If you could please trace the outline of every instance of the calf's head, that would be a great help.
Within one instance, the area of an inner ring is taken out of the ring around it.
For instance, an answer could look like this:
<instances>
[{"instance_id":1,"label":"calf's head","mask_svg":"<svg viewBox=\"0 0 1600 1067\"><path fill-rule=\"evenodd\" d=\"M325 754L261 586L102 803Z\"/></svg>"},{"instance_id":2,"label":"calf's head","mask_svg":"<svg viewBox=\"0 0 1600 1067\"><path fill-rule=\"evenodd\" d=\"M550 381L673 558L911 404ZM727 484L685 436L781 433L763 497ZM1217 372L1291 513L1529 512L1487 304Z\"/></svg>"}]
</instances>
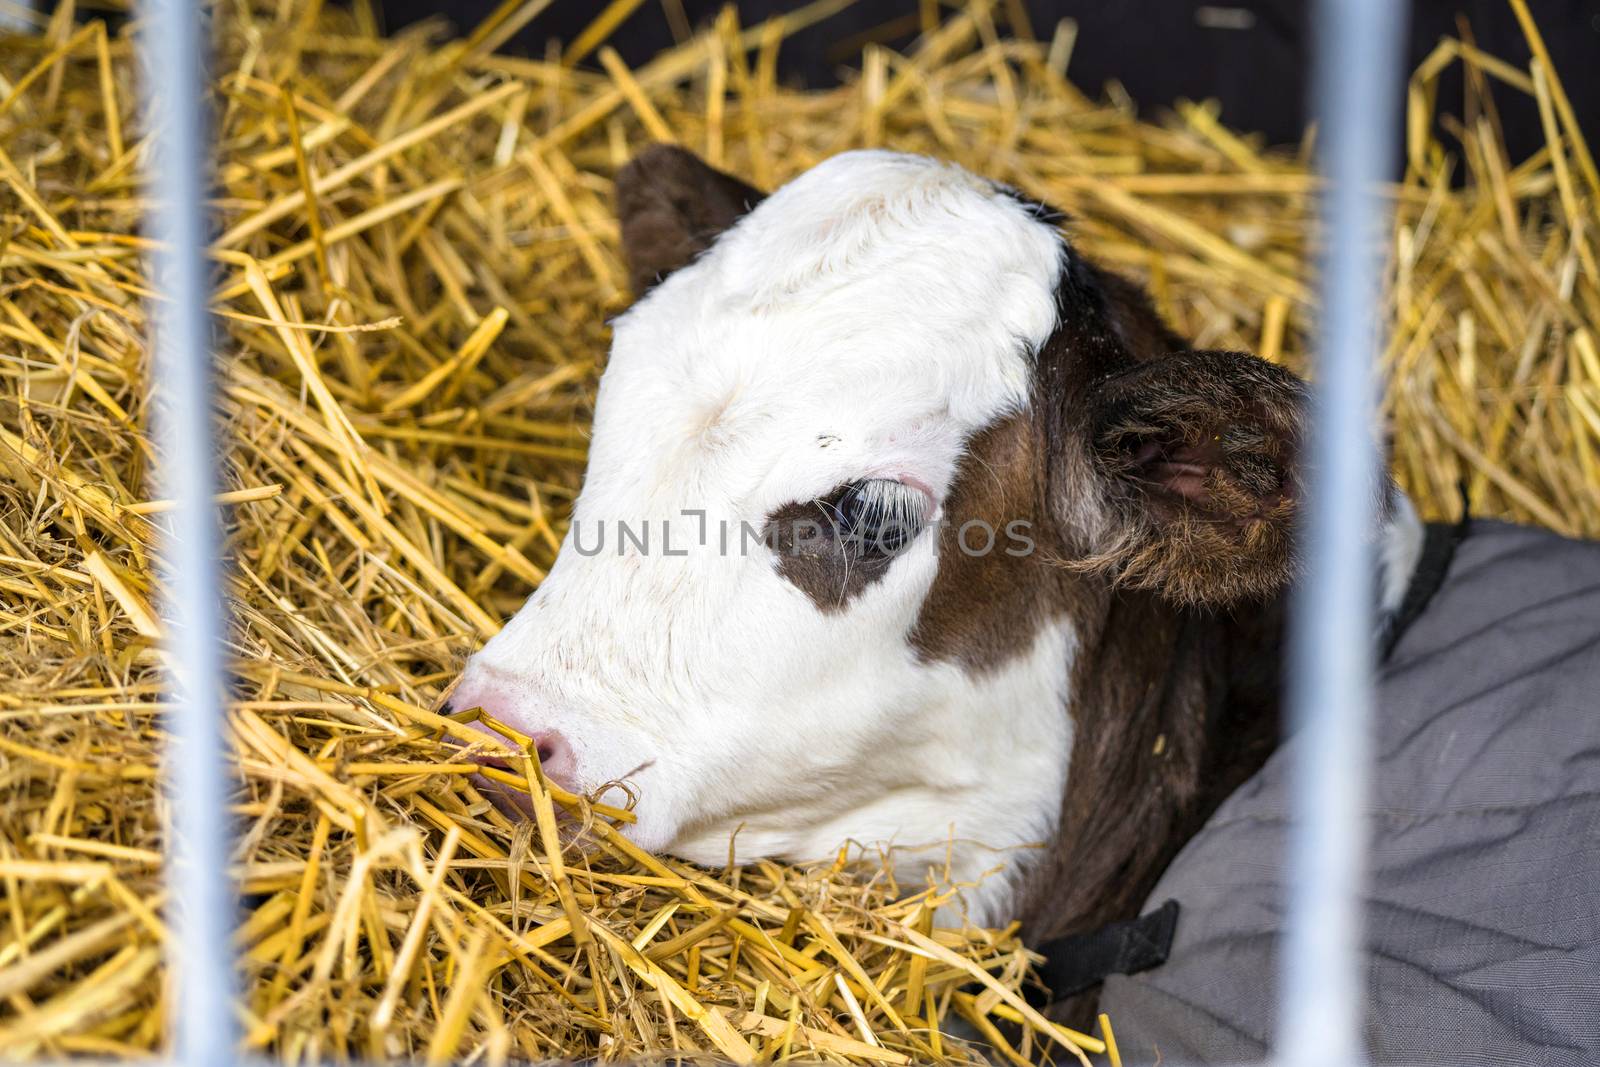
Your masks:
<instances>
[{"instance_id":1,"label":"calf's head","mask_svg":"<svg viewBox=\"0 0 1600 1067\"><path fill-rule=\"evenodd\" d=\"M1246 354L1191 351L1165 329L1139 290L1078 256L1047 209L952 165L880 151L837 155L767 196L674 148L654 148L632 162L616 182L621 230L639 300L619 320L598 397L589 464L569 535L546 581L468 664L451 704L484 709L538 739L550 774L581 792L625 781L639 796L632 836L643 847L723 863L735 830L739 857L819 858L851 839L913 848L957 841L1001 847L1047 839L1055 829L1072 745L1070 667L1091 616L1115 588L1142 588L1177 605L1218 607L1274 592L1288 579L1300 384L1289 374ZM974 844L956 849L955 874L970 877L996 861Z\"/></svg>"}]
</instances>

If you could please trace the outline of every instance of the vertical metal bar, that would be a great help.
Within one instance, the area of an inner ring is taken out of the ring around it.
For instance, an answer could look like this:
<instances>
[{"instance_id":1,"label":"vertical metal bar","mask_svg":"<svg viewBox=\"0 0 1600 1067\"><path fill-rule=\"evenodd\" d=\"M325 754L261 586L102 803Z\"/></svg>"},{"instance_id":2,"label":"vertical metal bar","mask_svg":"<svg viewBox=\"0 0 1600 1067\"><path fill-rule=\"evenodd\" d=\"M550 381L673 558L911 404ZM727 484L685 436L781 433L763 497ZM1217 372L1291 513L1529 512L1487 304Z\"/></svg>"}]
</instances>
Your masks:
<instances>
[{"instance_id":1,"label":"vertical metal bar","mask_svg":"<svg viewBox=\"0 0 1600 1067\"><path fill-rule=\"evenodd\" d=\"M1305 520L1307 572L1294 604L1290 652L1289 710L1297 735L1293 802L1297 818L1290 846L1290 895L1283 963L1277 1053L1285 1065L1352 1065L1365 1061L1362 1033L1364 821L1370 750L1374 574L1370 539L1375 517L1378 456L1374 435L1374 356L1381 336L1378 300L1387 214L1378 185L1389 177L1400 102L1399 66L1405 5L1397 0L1320 0L1315 25L1315 103L1319 119L1320 169L1327 182L1323 209L1322 316L1309 452L1309 499Z\"/></svg>"},{"instance_id":2,"label":"vertical metal bar","mask_svg":"<svg viewBox=\"0 0 1600 1067\"><path fill-rule=\"evenodd\" d=\"M213 429L209 297L204 255L209 191L207 115L202 95L208 20L200 4L182 0L146 0L139 40L145 114L153 139L146 172L150 233L160 244L153 258L158 290L168 299L153 302L153 420L164 493L175 499L170 536L161 550L172 706L167 767L173 825L168 874L175 932L169 959L178 979L169 1022L178 1062L194 1067L223 1067L233 1061L235 967L231 948L236 901L227 873L231 851L228 778L224 744L223 609L220 578L220 526L215 503L218 451Z\"/></svg>"}]
</instances>

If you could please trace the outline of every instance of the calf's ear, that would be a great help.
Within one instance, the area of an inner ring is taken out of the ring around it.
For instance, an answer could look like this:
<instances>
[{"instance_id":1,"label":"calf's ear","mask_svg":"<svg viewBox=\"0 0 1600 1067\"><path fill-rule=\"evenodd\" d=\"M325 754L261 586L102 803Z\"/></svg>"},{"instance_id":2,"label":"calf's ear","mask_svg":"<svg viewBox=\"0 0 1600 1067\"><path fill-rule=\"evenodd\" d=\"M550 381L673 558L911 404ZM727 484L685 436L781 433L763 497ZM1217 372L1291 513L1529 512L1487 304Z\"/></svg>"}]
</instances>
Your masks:
<instances>
[{"instance_id":1,"label":"calf's ear","mask_svg":"<svg viewBox=\"0 0 1600 1067\"><path fill-rule=\"evenodd\" d=\"M713 168L692 153L676 146L655 144L641 152L618 173L615 184L615 200L632 290L640 295L710 246L714 239L763 198L762 192L738 179Z\"/></svg>"},{"instance_id":2,"label":"calf's ear","mask_svg":"<svg viewBox=\"0 0 1600 1067\"><path fill-rule=\"evenodd\" d=\"M1090 461L1107 513L1106 534L1084 566L1107 574L1119 583L1156 590L1179 603L1220 607L1272 594L1285 586L1294 572L1294 523L1300 491L1298 465L1305 410L1306 385L1289 371L1248 354L1222 351L1184 351L1141 364L1098 383L1089 393Z\"/></svg>"}]
</instances>

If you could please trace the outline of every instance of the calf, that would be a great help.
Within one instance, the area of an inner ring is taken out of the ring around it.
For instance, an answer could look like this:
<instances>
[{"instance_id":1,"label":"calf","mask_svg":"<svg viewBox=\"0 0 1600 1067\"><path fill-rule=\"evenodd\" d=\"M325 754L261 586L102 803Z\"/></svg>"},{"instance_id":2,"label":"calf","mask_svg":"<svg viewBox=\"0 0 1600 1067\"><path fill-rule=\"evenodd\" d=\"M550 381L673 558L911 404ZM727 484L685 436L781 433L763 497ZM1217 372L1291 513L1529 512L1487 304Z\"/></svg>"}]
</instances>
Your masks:
<instances>
[{"instance_id":1,"label":"calf","mask_svg":"<svg viewBox=\"0 0 1600 1067\"><path fill-rule=\"evenodd\" d=\"M886 844L905 878L949 861L973 921L1022 920L1035 940L1083 930L1133 913L1177 848L1275 746L1281 593L1291 575L1303 384L1289 372L1245 353L1193 350L1167 329L1140 288L1091 264L1063 237L1055 211L947 163L873 150L835 156L768 196L675 148L651 148L617 177L617 209L638 302L619 319L597 402L588 472L559 559L523 609L469 662L451 702L484 709L535 738L549 774L584 793L627 783L639 796L631 837L641 846L707 864L725 863L736 831L738 857L813 861L848 841ZM1395 534L1394 571L1403 583L1410 526Z\"/></svg>"}]
</instances>

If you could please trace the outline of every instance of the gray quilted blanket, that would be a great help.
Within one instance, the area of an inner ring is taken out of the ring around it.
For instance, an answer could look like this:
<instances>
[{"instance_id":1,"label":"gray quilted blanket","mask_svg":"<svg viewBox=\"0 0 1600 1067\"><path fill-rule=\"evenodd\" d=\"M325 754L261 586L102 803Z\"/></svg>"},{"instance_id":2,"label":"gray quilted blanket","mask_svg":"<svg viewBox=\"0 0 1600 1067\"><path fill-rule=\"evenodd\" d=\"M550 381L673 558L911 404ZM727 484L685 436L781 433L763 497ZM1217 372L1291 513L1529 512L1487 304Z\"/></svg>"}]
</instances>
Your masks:
<instances>
[{"instance_id":1,"label":"gray quilted blanket","mask_svg":"<svg viewBox=\"0 0 1600 1067\"><path fill-rule=\"evenodd\" d=\"M1479 520L1457 550L1441 589L1402 637L1379 673L1366 923L1366 1033L1377 1063L1600 1065L1600 544ZM1279 939L1283 926L1286 782L1292 738L1257 775L1226 802L1172 865L1150 898L1153 905L1175 897L1182 907L1171 958L1151 972L1108 980L1103 995L1128 1063L1243 1063L1263 1058L1272 1033Z\"/></svg>"}]
</instances>

